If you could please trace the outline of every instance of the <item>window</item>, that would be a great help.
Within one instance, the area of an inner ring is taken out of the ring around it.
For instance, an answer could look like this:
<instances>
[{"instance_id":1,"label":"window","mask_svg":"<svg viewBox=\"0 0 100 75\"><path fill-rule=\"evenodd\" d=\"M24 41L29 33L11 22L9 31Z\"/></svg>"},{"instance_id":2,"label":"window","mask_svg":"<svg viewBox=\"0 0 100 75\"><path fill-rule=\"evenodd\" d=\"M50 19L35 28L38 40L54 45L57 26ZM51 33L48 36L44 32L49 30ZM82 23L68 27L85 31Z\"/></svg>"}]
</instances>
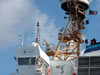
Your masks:
<instances>
[{"instance_id":1,"label":"window","mask_svg":"<svg viewBox=\"0 0 100 75\"><path fill-rule=\"evenodd\" d=\"M32 59L31 57L31 65L35 65L36 59L34 56Z\"/></svg>"},{"instance_id":2,"label":"window","mask_svg":"<svg viewBox=\"0 0 100 75\"><path fill-rule=\"evenodd\" d=\"M81 67L88 67L89 65L89 57L85 56L87 57L83 56L85 57L79 57L78 60L78 66Z\"/></svg>"},{"instance_id":3,"label":"window","mask_svg":"<svg viewBox=\"0 0 100 75\"><path fill-rule=\"evenodd\" d=\"M100 67L100 56L94 56L90 57L90 66L93 67Z\"/></svg>"},{"instance_id":4,"label":"window","mask_svg":"<svg viewBox=\"0 0 100 75\"><path fill-rule=\"evenodd\" d=\"M29 58L18 58L18 65L29 65Z\"/></svg>"}]
</instances>

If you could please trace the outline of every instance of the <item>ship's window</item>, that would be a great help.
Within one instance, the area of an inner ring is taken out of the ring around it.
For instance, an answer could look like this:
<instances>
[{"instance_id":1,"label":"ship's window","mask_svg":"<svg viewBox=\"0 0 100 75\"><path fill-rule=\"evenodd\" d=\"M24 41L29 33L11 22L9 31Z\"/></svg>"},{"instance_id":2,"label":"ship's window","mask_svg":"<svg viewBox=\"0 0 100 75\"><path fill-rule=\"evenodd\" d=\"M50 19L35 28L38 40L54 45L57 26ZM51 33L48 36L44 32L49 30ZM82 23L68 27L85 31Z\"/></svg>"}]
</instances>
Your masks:
<instances>
[{"instance_id":1,"label":"ship's window","mask_svg":"<svg viewBox=\"0 0 100 75\"><path fill-rule=\"evenodd\" d=\"M100 67L100 56L94 56L90 57L90 66L93 67Z\"/></svg>"},{"instance_id":2,"label":"ship's window","mask_svg":"<svg viewBox=\"0 0 100 75\"><path fill-rule=\"evenodd\" d=\"M81 67L88 67L89 65L89 57L79 57L78 60L78 66Z\"/></svg>"},{"instance_id":3,"label":"ship's window","mask_svg":"<svg viewBox=\"0 0 100 75\"><path fill-rule=\"evenodd\" d=\"M34 56L32 59L31 57L31 65L35 65L36 59Z\"/></svg>"},{"instance_id":4,"label":"ship's window","mask_svg":"<svg viewBox=\"0 0 100 75\"><path fill-rule=\"evenodd\" d=\"M18 60L18 64L21 65L29 65L29 58L19 58Z\"/></svg>"}]
</instances>

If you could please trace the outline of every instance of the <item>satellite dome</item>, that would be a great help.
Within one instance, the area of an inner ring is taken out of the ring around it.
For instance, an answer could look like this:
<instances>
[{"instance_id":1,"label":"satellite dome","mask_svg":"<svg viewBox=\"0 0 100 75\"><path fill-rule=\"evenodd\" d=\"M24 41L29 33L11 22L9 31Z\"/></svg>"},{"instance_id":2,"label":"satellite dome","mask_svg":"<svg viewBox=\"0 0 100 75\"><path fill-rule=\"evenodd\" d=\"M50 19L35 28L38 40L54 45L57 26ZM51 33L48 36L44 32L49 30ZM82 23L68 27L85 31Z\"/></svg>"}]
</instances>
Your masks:
<instances>
[{"instance_id":1,"label":"satellite dome","mask_svg":"<svg viewBox=\"0 0 100 75\"><path fill-rule=\"evenodd\" d=\"M65 11L69 11L71 9L70 6L74 6L76 0L60 0L61 4L61 8ZM89 7L89 5L92 0L77 0L79 5L83 6L86 11Z\"/></svg>"}]
</instances>

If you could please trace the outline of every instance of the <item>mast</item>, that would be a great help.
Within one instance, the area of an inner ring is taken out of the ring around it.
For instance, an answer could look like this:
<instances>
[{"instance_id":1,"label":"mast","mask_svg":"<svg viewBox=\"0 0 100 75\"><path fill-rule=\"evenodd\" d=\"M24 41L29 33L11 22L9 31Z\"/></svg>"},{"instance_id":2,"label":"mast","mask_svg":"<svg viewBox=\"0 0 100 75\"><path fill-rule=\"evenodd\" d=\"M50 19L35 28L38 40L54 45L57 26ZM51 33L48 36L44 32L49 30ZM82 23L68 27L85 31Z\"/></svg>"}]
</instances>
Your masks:
<instances>
[{"instance_id":1,"label":"mast","mask_svg":"<svg viewBox=\"0 0 100 75\"><path fill-rule=\"evenodd\" d=\"M39 43L40 41L40 26L38 21L37 24L37 33L36 42Z\"/></svg>"}]
</instances>

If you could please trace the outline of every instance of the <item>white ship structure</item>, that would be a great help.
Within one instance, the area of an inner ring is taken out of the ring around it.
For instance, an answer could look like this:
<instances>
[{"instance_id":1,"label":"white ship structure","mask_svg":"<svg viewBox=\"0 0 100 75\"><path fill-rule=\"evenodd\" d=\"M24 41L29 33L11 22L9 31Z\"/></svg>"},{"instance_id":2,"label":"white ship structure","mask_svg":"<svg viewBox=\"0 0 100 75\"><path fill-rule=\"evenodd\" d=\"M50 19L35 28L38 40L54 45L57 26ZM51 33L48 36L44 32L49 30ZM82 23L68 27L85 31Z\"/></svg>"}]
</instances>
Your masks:
<instances>
[{"instance_id":1,"label":"white ship structure","mask_svg":"<svg viewBox=\"0 0 100 75\"><path fill-rule=\"evenodd\" d=\"M85 19L86 15L86 11L88 10L91 0L60 0L61 4L61 8L64 10L66 15L69 15L69 20L67 26L64 31L62 30L59 31L59 42L56 48L56 49L50 47L50 45L45 41L47 47L47 51L45 53L41 48L39 44L39 35L40 31L39 26L39 21L37 24L37 35L36 42L34 42L29 46L24 47L22 44L21 44L19 48L15 54L14 58L17 64L17 66L16 73L11 73L11 75L100 75L100 43L95 40L96 39L91 40L91 44L86 46L86 50L84 51L83 55L80 55L80 44L81 44L85 41L82 39L82 35L81 31L86 28L83 26L84 24ZM62 49L61 47L63 42L64 46L65 44L65 48ZM94 14L93 11L92 14Z\"/></svg>"}]
</instances>

